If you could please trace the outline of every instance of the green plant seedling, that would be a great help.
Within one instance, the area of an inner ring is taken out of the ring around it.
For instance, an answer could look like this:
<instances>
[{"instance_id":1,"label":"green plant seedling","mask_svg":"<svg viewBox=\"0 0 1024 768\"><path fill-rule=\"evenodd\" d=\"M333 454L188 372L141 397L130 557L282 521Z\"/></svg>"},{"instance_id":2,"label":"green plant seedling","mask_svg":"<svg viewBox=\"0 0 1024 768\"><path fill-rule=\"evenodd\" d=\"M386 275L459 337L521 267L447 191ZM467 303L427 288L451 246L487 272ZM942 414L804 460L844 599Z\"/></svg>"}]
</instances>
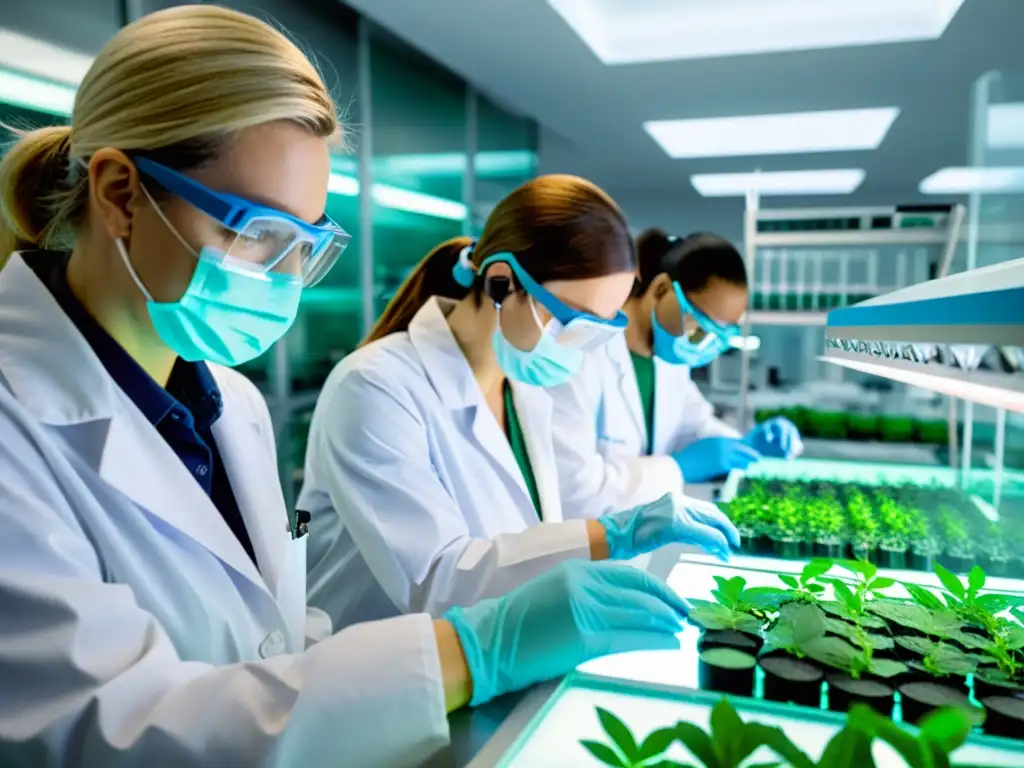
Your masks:
<instances>
[{"instance_id":1,"label":"green plant seedling","mask_svg":"<svg viewBox=\"0 0 1024 768\"><path fill-rule=\"evenodd\" d=\"M777 611L783 603L793 599L786 590L770 587L759 587L745 588L746 581L741 575L727 579L719 576L713 576L718 588L712 591L712 595L719 604L737 611L751 613L763 619L768 613Z\"/></svg>"},{"instance_id":2,"label":"green plant seedling","mask_svg":"<svg viewBox=\"0 0 1024 768\"><path fill-rule=\"evenodd\" d=\"M799 657L803 657L802 647L812 640L824 637L826 633L827 621L822 611L816 605L800 602L795 602L783 606L774 625L765 635L764 651L781 650Z\"/></svg>"},{"instance_id":3,"label":"green plant seedling","mask_svg":"<svg viewBox=\"0 0 1024 768\"><path fill-rule=\"evenodd\" d=\"M902 662L874 657L874 651L869 642L860 647L856 647L841 637L827 636L804 643L801 649L805 655L819 662L843 671L856 679L866 673L885 678L893 677L906 671L907 667Z\"/></svg>"},{"instance_id":4,"label":"green plant seedling","mask_svg":"<svg viewBox=\"0 0 1024 768\"><path fill-rule=\"evenodd\" d=\"M877 577L877 565L864 560L837 560L836 565L852 574L855 579L853 586L857 594L861 599L863 603L881 596L881 592L895 585L895 580L887 577ZM834 586L836 580L832 580Z\"/></svg>"},{"instance_id":5,"label":"green plant seedling","mask_svg":"<svg viewBox=\"0 0 1024 768\"><path fill-rule=\"evenodd\" d=\"M892 638L886 635L864 631L860 626L834 618L825 618L825 625L828 632L845 638L858 647L870 646L873 651L884 651L894 647L894 642Z\"/></svg>"},{"instance_id":6,"label":"green plant seedling","mask_svg":"<svg viewBox=\"0 0 1024 768\"><path fill-rule=\"evenodd\" d=\"M816 602L827 587L818 579L833 567L833 561L824 559L815 559L806 564L798 577L788 574L777 574L781 582L790 588L789 594L792 599L808 602Z\"/></svg>"},{"instance_id":7,"label":"green plant seedling","mask_svg":"<svg viewBox=\"0 0 1024 768\"><path fill-rule=\"evenodd\" d=\"M859 704L852 707L848 716L846 728L862 732L872 739L876 738L886 742L897 752L910 768L950 768L949 755L966 741L973 724L970 714L954 708L942 708L924 718L916 735L906 730L866 705Z\"/></svg>"},{"instance_id":8,"label":"green plant seedling","mask_svg":"<svg viewBox=\"0 0 1024 768\"><path fill-rule=\"evenodd\" d=\"M691 622L706 630L722 630L729 629L754 634L759 632L763 623L762 619L750 613L734 609L714 602L699 600L690 600L691 610L688 617Z\"/></svg>"},{"instance_id":9,"label":"green plant seedling","mask_svg":"<svg viewBox=\"0 0 1024 768\"><path fill-rule=\"evenodd\" d=\"M888 599L872 601L867 609L893 623L919 631L930 636L951 639L958 637L965 624L959 617L936 601L938 608L927 608L919 604Z\"/></svg>"}]
</instances>

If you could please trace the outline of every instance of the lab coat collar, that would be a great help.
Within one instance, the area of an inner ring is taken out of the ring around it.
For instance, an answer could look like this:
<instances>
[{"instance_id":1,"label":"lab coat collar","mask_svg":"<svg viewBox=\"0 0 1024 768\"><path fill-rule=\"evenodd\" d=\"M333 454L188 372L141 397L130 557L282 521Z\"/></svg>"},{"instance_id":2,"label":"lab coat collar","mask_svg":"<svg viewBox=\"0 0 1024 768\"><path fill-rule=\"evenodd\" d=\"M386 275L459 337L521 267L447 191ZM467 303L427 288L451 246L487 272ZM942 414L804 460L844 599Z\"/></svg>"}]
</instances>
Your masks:
<instances>
[{"instance_id":1,"label":"lab coat collar","mask_svg":"<svg viewBox=\"0 0 1024 768\"><path fill-rule=\"evenodd\" d=\"M445 407L451 410L460 410L467 407L484 405L482 394L472 371L447 322L447 318L457 303L450 299L432 296L415 315L409 326L409 338L423 365L428 379Z\"/></svg>"},{"instance_id":2,"label":"lab coat collar","mask_svg":"<svg viewBox=\"0 0 1024 768\"><path fill-rule=\"evenodd\" d=\"M141 506L143 510L197 542L251 582L266 589L262 578L241 544L220 517L211 500L133 402L115 384L81 334L54 299L51 293L24 261L21 254L15 253L0 272L0 375L26 410L44 425L57 431L102 478ZM224 446L223 455L237 450ZM247 432L255 437L254 427Z\"/></svg>"}]
</instances>

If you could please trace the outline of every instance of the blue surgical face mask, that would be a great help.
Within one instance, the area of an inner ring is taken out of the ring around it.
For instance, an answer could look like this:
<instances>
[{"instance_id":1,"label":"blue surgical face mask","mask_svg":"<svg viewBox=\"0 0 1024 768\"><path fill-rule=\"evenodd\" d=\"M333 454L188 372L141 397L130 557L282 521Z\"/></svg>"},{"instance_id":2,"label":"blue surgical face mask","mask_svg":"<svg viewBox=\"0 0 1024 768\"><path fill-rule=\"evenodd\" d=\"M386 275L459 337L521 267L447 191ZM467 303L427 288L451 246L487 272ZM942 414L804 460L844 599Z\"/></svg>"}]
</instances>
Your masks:
<instances>
[{"instance_id":1,"label":"blue surgical face mask","mask_svg":"<svg viewBox=\"0 0 1024 768\"><path fill-rule=\"evenodd\" d=\"M197 256L196 269L183 296L175 302L156 302L136 273L123 241L118 238L116 245L129 273L147 300L147 308L157 334L169 348L186 361L207 361L231 367L250 361L263 353L287 331L296 318L302 291L301 277L284 273L254 271L230 259L217 249L203 248ZM188 246L158 208L154 206L164 222L183 245Z\"/></svg>"},{"instance_id":2,"label":"blue surgical face mask","mask_svg":"<svg viewBox=\"0 0 1024 768\"><path fill-rule=\"evenodd\" d=\"M729 345L725 337L710 329L703 328L705 324L698 319L698 323L706 333L698 343L692 342L686 335L676 336L667 331L657 320L656 310L652 310L653 353L658 358L670 364L687 366L691 368L705 367L719 357ZM692 315L697 319L696 313L686 300L680 288L674 282L673 287L685 324L686 315Z\"/></svg>"},{"instance_id":3,"label":"blue surgical face mask","mask_svg":"<svg viewBox=\"0 0 1024 768\"><path fill-rule=\"evenodd\" d=\"M496 307L498 318L497 326L492 336L492 344L499 366L509 379L538 387L553 387L567 382L578 373L584 360L584 352L580 350L558 344L554 338L542 326L536 312L532 298L528 298L533 318L541 332L540 338L532 350L524 351L517 348L501 333L500 306Z\"/></svg>"}]
</instances>

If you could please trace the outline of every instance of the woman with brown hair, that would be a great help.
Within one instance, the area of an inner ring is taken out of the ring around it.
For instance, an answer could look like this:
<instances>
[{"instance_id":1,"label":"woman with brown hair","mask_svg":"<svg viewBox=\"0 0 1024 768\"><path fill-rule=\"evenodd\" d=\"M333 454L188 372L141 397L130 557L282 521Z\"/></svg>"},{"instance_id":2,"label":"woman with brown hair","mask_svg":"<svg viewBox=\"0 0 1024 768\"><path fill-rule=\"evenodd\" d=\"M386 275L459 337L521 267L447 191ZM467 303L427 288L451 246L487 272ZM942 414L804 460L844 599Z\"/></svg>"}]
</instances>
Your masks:
<instances>
[{"instance_id":1,"label":"woman with brown hair","mask_svg":"<svg viewBox=\"0 0 1024 768\"><path fill-rule=\"evenodd\" d=\"M649 505L595 519L563 521L551 427L552 405L546 389L571 379L588 355L622 334L626 321L620 309L630 292L636 269L634 244L622 212L604 192L582 178L546 175L524 184L496 206L476 244L460 237L438 246L420 264L394 298L364 346L339 364L325 385L313 417L306 463L306 482L298 506L310 513L309 593L311 603L327 611L337 625L420 610L439 616L452 606L471 606L482 598L499 595L566 560L626 559L673 541L694 542L725 556L736 539L734 529L715 507L671 494Z\"/></svg>"}]
</instances>

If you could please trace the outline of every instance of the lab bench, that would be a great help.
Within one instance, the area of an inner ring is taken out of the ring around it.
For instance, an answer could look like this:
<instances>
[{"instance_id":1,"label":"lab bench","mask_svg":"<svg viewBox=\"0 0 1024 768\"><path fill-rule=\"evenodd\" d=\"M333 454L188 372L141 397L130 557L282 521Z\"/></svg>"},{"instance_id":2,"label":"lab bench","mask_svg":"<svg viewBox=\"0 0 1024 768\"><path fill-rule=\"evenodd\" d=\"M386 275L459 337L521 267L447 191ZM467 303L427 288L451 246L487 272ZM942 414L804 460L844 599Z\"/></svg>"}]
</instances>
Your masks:
<instances>
[{"instance_id":1,"label":"lab bench","mask_svg":"<svg viewBox=\"0 0 1024 768\"><path fill-rule=\"evenodd\" d=\"M423 765L440 768L503 768L599 765L578 743L580 739L603 739L594 709L599 705L621 717L638 737L682 719L706 728L711 707L722 694L699 690L697 644L701 632L689 625L680 636L681 650L624 654L591 661L564 679L541 685L523 693L506 696L480 708L453 713L450 719L452 746ZM654 554L646 565L648 572L665 579L674 590L687 598L710 599L716 576L742 575L750 586L778 586L778 573L798 574L805 562L761 557L735 556L727 564L689 548L671 546ZM844 717L828 711L745 698L729 697L743 718L780 726L795 743L815 759L830 737L842 727ZM985 736L977 730L955 755L957 762L1021 768L1024 763L1024 742ZM899 583L890 596L905 597L902 582L938 588L939 582L933 573L880 570L878 575L891 577ZM990 578L986 588L1024 596L1024 579ZM875 757L881 767L905 765L883 744L875 743Z\"/></svg>"}]
</instances>

